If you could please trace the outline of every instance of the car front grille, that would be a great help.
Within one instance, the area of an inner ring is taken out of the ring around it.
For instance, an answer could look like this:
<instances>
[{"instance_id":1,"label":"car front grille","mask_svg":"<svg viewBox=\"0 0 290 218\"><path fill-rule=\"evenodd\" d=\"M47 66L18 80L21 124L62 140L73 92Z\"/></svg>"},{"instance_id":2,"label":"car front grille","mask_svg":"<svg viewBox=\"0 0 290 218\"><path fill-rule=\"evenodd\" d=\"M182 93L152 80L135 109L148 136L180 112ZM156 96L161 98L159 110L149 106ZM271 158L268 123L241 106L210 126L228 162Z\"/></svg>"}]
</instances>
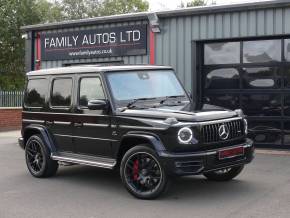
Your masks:
<instances>
[{"instance_id":1,"label":"car front grille","mask_svg":"<svg viewBox=\"0 0 290 218\"><path fill-rule=\"evenodd\" d=\"M238 119L234 120L224 121L212 123L202 125L200 131L201 135L201 141L204 143L208 143L225 142L236 139L241 138L244 134L243 135L244 130L243 121L242 119ZM229 135L227 139L222 139L219 134L219 129L221 125L225 125L228 129L229 131Z\"/></svg>"}]
</instances>

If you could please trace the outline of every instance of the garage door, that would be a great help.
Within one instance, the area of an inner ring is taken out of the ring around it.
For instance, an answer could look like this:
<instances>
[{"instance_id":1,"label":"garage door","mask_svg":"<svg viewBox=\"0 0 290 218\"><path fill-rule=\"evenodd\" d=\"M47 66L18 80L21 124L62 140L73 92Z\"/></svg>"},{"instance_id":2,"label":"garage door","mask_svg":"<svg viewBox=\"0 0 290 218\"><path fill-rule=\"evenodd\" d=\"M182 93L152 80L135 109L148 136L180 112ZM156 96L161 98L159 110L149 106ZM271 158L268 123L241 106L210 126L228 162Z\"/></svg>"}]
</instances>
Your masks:
<instances>
[{"instance_id":1,"label":"garage door","mask_svg":"<svg viewBox=\"0 0 290 218\"><path fill-rule=\"evenodd\" d=\"M290 148L290 39L264 39L262 40L255 40L224 42L209 42L203 44L203 56L201 76L202 82L202 102L210 104L217 105L232 109L241 108L248 117L250 132L250 137L254 139L256 145L264 147Z\"/></svg>"}]
</instances>

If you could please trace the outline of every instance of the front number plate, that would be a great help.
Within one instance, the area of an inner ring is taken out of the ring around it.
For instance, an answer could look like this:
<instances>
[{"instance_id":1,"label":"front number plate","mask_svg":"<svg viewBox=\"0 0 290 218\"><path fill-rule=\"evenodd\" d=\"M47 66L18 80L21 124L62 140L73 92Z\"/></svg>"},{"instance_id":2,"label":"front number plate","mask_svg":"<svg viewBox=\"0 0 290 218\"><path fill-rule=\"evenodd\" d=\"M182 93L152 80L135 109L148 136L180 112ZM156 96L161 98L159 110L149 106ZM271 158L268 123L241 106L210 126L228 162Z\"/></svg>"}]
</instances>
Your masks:
<instances>
[{"instance_id":1,"label":"front number plate","mask_svg":"<svg viewBox=\"0 0 290 218\"><path fill-rule=\"evenodd\" d=\"M244 154L244 147L237 147L235 148L227 149L219 151L219 158L220 160L225 159L231 158L239 156L243 156Z\"/></svg>"}]
</instances>

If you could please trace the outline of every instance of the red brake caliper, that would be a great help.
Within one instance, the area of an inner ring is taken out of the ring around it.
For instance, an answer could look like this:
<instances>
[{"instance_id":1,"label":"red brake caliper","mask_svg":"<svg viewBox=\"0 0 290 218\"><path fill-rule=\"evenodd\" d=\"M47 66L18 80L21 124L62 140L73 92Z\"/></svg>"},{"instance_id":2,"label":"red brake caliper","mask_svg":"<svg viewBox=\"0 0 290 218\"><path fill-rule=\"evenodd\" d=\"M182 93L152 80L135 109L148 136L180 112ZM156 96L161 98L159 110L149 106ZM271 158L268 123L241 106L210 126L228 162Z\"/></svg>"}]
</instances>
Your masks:
<instances>
[{"instance_id":1,"label":"red brake caliper","mask_svg":"<svg viewBox=\"0 0 290 218\"><path fill-rule=\"evenodd\" d=\"M133 180L136 181L138 180L138 173L139 169L138 171L139 165L139 161L137 160L134 161L133 170Z\"/></svg>"}]
</instances>

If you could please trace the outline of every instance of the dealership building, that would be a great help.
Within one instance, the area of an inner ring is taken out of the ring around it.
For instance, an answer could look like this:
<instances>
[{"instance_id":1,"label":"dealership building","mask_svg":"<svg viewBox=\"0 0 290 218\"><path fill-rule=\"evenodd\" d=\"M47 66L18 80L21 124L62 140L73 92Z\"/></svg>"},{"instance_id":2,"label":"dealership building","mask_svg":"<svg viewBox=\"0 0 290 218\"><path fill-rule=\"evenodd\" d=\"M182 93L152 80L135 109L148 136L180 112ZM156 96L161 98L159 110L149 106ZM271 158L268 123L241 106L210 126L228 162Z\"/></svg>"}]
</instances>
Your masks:
<instances>
[{"instance_id":1,"label":"dealership building","mask_svg":"<svg viewBox=\"0 0 290 218\"><path fill-rule=\"evenodd\" d=\"M251 137L255 140L256 145L264 147L281 148L290 148L290 1L286 0L260 2L229 5L220 5L182 9L152 13L140 13L111 16L28 26L23 27L26 53L25 60L27 71L41 69L84 64L145 64L168 65L172 66L187 89L191 91L196 104L213 104L232 109L241 108L248 117Z\"/></svg>"}]
</instances>

